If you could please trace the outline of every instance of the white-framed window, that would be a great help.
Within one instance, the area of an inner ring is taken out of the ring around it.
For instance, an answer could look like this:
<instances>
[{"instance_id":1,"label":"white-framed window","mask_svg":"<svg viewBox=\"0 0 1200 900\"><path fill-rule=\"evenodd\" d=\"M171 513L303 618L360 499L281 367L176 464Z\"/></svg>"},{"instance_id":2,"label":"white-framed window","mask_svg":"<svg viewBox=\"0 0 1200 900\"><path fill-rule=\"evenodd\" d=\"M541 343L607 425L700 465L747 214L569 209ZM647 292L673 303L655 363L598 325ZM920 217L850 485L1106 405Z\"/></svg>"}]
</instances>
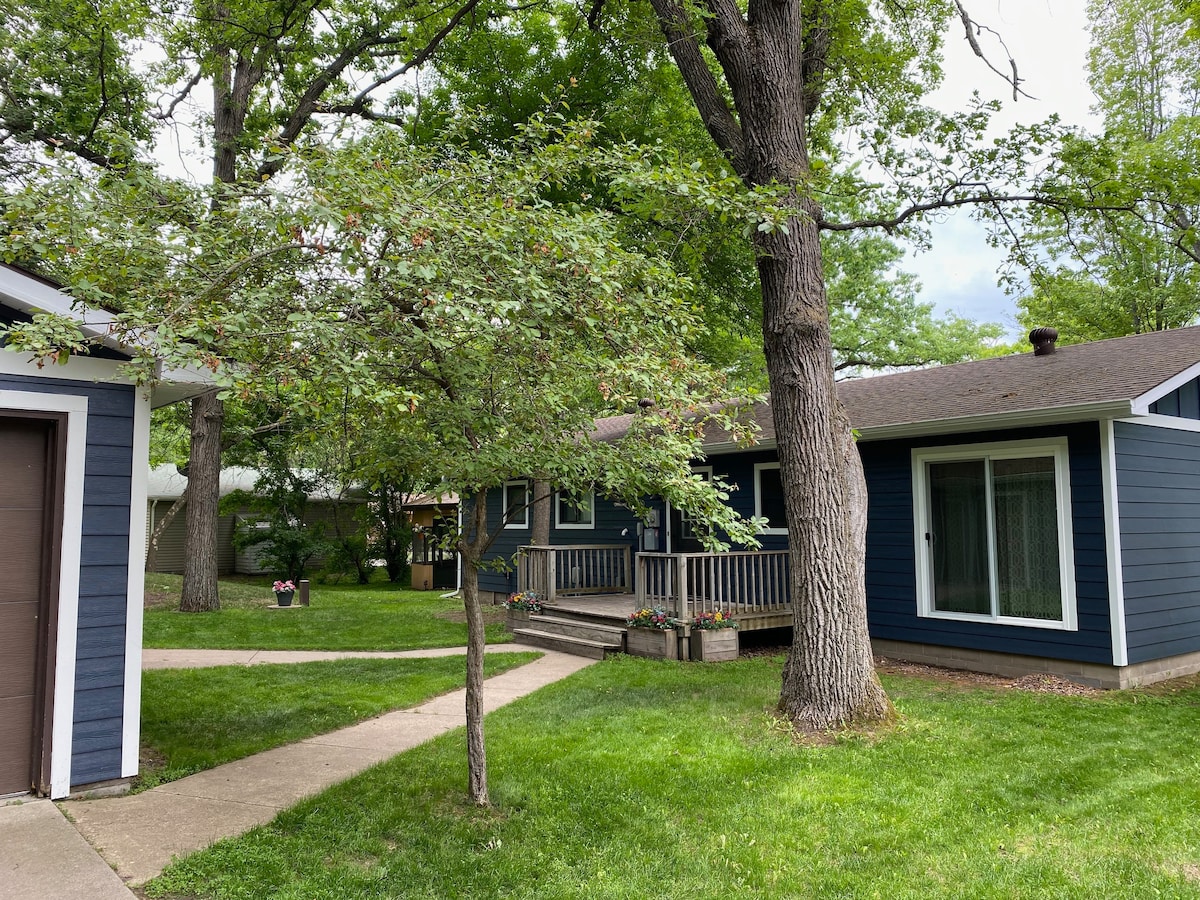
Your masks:
<instances>
[{"instance_id":1,"label":"white-framed window","mask_svg":"<svg viewBox=\"0 0 1200 900\"><path fill-rule=\"evenodd\" d=\"M1077 629L1067 439L1061 438L1036 441L1017 441L949 447L914 449L912 458L918 609L920 616L1069 630Z\"/></svg>"},{"instance_id":2,"label":"white-framed window","mask_svg":"<svg viewBox=\"0 0 1200 900\"><path fill-rule=\"evenodd\" d=\"M784 535L788 534L784 496L781 482L779 462L754 464L755 499L755 516L768 519L768 524L759 533Z\"/></svg>"},{"instance_id":3,"label":"white-framed window","mask_svg":"<svg viewBox=\"0 0 1200 900\"><path fill-rule=\"evenodd\" d=\"M560 529L594 529L594 492L590 492L585 495L577 495L561 491L556 494L555 508L556 512L556 527Z\"/></svg>"},{"instance_id":4,"label":"white-framed window","mask_svg":"<svg viewBox=\"0 0 1200 900\"><path fill-rule=\"evenodd\" d=\"M695 519L685 512L680 510L678 534L673 535L673 540L678 543L699 541L701 534L697 527ZM714 468L710 466L692 466L692 475L700 477L702 481L712 483Z\"/></svg>"},{"instance_id":5,"label":"white-framed window","mask_svg":"<svg viewBox=\"0 0 1200 900\"><path fill-rule=\"evenodd\" d=\"M529 529L529 509L530 501L528 480L513 480L505 483L504 490L504 513L506 521L504 527L508 529Z\"/></svg>"}]
</instances>

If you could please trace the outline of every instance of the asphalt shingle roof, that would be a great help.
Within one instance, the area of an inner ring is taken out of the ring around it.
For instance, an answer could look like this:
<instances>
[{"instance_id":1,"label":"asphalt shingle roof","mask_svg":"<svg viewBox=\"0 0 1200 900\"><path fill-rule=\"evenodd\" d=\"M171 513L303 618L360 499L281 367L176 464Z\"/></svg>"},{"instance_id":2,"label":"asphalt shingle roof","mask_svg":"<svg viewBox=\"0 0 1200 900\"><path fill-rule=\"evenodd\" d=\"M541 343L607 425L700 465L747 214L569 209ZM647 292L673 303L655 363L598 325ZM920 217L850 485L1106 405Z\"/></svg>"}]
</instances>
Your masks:
<instances>
[{"instance_id":1,"label":"asphalt shingle roof","mask_svg":"<svg viewBox=\"0 0 1200 900\"><path fill-rule=\"evenodd\" d=\"M956 421L1027 414L1052 416L1075 408L1132 402L1200 361L1200 326L1058 347L1055 353L1036 357L1033 352L839 382L838 391L854 426L869 437L872 430L902 429L935 431ZM613 440L625 433L632 416L626 415L597 420L594 436ZM755 404L754 415L761 429L759 443L771 443L776 439L769 404ZM725 444L728 435L711 434L706 444Z\"/></svg>"}]
</instances>

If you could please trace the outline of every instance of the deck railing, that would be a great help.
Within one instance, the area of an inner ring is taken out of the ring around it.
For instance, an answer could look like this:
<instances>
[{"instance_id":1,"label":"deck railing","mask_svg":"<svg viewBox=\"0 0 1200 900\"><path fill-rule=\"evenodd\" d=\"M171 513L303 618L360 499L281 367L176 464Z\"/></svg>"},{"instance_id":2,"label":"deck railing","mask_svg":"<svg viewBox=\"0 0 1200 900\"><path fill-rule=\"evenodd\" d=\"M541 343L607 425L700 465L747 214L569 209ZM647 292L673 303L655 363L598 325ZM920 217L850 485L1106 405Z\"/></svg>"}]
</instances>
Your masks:
<instances>
[{"instance_id":1,"label":"deck railing","mask_svg":"<svg viewBox=\"0 0 1200 900\"><path fill-rule=\"evenodd\" d=\"M734 615L790 610L790 588L787 551L743 551L723 553L637 553L637 598L640 606L662 606L679 618L689 618L704 612L719 610Z\"/></svg>"},{"instance_id":2,"label":"deck railing","mask_svg":"<svg viewBox=\"0 0 1200 900\"><path fill-rule=\"evenodd\" d=\"M603 593L632 593L631 549L629 545L591 545L567 545L551 547L525 546L519 548L517 564L517 590L536 590L550 602L557 596Z\"/></svg>"}]
</instances>

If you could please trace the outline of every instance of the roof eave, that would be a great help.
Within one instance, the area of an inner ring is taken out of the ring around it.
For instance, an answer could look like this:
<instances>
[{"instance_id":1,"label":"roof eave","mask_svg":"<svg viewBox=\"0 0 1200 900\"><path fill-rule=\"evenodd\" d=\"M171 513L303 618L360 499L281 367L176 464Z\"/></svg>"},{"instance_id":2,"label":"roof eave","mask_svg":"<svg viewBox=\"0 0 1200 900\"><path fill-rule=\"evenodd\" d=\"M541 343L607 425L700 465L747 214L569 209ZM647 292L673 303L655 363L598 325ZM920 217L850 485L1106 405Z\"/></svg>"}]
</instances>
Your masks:
<instances>
[{"instance_id":1,"label":"roof eave","mask_svg":"<svg viewBox=\"0 0 1200 900\"><path fill-rule=\"evenodd\" d=\"M1003 430L1087 421L1125 418L1135 415L1133 399L1118 400L1016 411L1000 414L987 414L859 428L860 442ZM704 450L710 455L742 451L768 450L777 448L777 441L771 440L748 446L727 442L705 445Z\"/></svg>"}]
</instances>

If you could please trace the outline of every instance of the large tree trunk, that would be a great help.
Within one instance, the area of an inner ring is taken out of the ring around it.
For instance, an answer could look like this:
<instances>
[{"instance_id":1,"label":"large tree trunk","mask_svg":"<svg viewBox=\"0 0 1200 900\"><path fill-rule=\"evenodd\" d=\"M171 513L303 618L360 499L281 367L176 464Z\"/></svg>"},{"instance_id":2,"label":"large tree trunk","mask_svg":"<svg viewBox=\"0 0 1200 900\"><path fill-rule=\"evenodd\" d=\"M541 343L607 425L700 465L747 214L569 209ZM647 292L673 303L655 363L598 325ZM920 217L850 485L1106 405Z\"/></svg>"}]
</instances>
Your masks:
<instances>
[{"instance_id":1,"label":"large tree trunk","mask_svg":"<svg viewBox=\"0 0 1200 900\"><path fill-rule=\"evenodd\" d=\"M818 237L811 220L795 219L789 235L775 234L759 264L764 300L764 341L789 528L790 572L793 609L793 642L783 674L780 703L782 711L797 725L815 731L890 717L892 708L875 674L866 617L865 573L866 489L860 460L847 417L836 397Z\"/></svg>"},{"instance_id":2,"label":"large tree trunk","mask_svg":"<svg viewBox=\"0 0 1200 900\"><path fill-rule=\"evenodd\" d=\"M783 674L780 707L795 725L815 731L891 717L892 707L875 674L866 617L865 558L866 491L864 477L847 416L836 395L829 317L818 227L819 205L797 193L809 173L805 112L801 3L795 1L758 3L749 49L752 75L736 89L745 140L748 183L792 185L796 211L783 230L760 234L756 242L763 303L764 346L789 530L791 592L793 607L793 642Z\"/></svg>"},{"instance_id":3,"label":"large tree trunk","mask_svg":"<svg viewBox=\"0 0 1200 900\"><path fill-rule=\"evenodd\" d=\"M185 508L186 552L180 610L187 612L211 611L219 608L217 549L217 528L221 458L221 432L224 414L223 403L214 390L192 400L190 459L188 465L188 501Z\"/></svg>"},{"instance_id":4,"label":"large tree trunk","mask_svg":"<svg viewBox=\"0 0 1200 900\"><path fill-rule=\"evenodd\" d=\"M472 802L480 806L489 805L486 753L483 723L483 663L485 640L485 626L478 588L478 566L487 543L487 525L486 516L487 490L476 492L472 500L472 520L467 533L459 540L463 564L462 587L468 627L466 706L469 795Z\"/></svg>"},{"instance_id":5,"label":"large tree trunk","mask_svg":"<svg viewBox=\"0 0 1200 900\"><path fill-rule=\"evenodd\" d=\"M532 494L531 521L531 544L537 546L550 546L550 537L552 502L551 484L543 480L533 480L531 487Z\"/></svg>"},{"instance_id":6,"label":"large tree trunk","mask_svg":"<svg viewBox=\"0 0 1200 900\"><path fill-rule=\"evenodd\" d=\"M678 0L651 0L673 57L711 136L749 187L780 185L791 188L794 213L782 228L755 235L762 295L764 344L789 528L794 637L782 681L780 707L799 727L816 730L890 717L892 708L875 675L867 630L864 574L866 494L861 466L846 416L836 396L827 301L818 228L820 206L803 195L810 173L805 120L822 95L831 31L829 10L823 0L749 0L745 6L720 0L707 0L706 42L725 77L728 94L720 88L696 37L693 18Z\"/></svg>"}]
</instances>

